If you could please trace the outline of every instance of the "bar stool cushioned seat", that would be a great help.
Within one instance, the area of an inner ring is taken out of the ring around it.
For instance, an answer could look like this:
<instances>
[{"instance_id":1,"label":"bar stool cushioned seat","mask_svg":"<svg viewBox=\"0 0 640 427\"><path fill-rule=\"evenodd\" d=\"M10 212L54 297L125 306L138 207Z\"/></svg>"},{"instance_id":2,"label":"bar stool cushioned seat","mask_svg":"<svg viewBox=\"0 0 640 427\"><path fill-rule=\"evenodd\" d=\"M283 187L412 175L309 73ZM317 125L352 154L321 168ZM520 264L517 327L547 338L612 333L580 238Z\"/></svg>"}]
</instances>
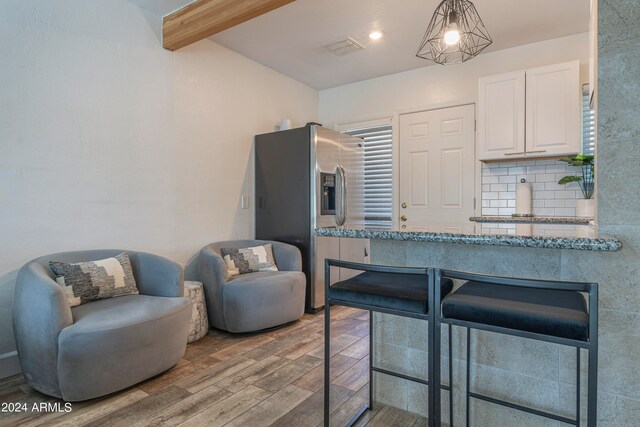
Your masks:
<instances>
[{"instance_id":1,"label":"bar stool cushioned seat","mask_svg":"<svg viewBox=\"0 0 640 427\"><path fill-rule=\"evenodd\" d=\"M443 317L513 329L565 338L586 341L589 337L589 316L585 299L581 293L574 291L541 289L468 281L444 300L442 308Z\"/></svg>"},{"instance_id":2,"label":"bar stool cushioned seat","mask_svg":"<svg viewBox=\"0 0 640 427\"><path fill-rule=\"evenodd\" d=\"M363 272L349 279L330 285L330 295L332 299L352 302L353 303L423 314L428 313L428 288L425 275L411 274L400 274L376 272ZM443 281L441 293L443 297L453 289L453 282L448 279Z\"/></svg>"}]
</instances>

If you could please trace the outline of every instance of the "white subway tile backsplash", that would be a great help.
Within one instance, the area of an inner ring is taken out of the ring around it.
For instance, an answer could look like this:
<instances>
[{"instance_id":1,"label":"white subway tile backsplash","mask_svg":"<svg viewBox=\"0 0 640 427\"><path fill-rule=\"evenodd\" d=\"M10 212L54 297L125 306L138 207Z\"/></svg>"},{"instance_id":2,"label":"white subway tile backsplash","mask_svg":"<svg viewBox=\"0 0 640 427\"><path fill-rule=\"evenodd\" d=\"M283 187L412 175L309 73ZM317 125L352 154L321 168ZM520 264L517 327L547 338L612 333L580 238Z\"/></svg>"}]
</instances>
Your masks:
<instances>
[{"instance_id":1,"label":"white subway tile backsplash","mask_svg":"<svg viewBox=\"0 0 640 427\"><path fill-rule=\"evenodd\" d=\"M534 192L537 191L544 191L546 186L545 183L532 183L532 189Z\"/></svg>"},{"instance_id":2,"label":"white subway tile backsplash","mask_svg":"<svg viewBox=\"0 0 640 427\"><path fill-rule=\"evenodd\" d=\"M526 174L542 174L546 173L546 167L544 166L529 166L528 165Z\"/></svg>"},{"instance_id":3,"label":"white subway tile backsplash","mask_svg":"<svg viewBox=\"0 0 640 427\"><path fill-rule=\"evenodd\" d=\"M499 178L496 176L483 176L482 179L482 184L496 184L499 182Z\"/></svg>"},{"instance_id":4,"label":"white subway tile backsplash","mask_svg":"<svg viewBox=\"0 0 640 427\"><path fill-rule=\"evenodd\" d=\"M503 199L505 200L510 199L514 199L515 201L515 192L500 192L499 195L499 199Z\"/></svg>"},{"instance_id":5,"label":"white subway tile backsplash","mask_svg":"<svg viewBox=\"0 0 640 427\"><path fill-rule=\"evenodd\" d=\"M514 175L523 174L527 173L526 168L527 167L510 167L508 170L509 175Z\"/></svg>"},{"instance_id":6,"label":"white subway tile backsplash","mask_svg":"<svg viewBox=\"0 0 640 427\"><path fill-rule=\"evenodd\" d=\"M489 169L489 174L493 176L501 176L508 175L508 168L491 168L493 169Z\"/></svg>"},{"instance_id":7,"label":"white subway tile backsplash","mask_svg":"<svg viewBox=\"0 0 640 427\"><path fill-rule=\"evenodd\" d=\"M533 208L533 213L538 216L554 216L557 209L553 208Z\"/></svg>"},{"instance_id":8,"label":"white subway tile backsplash","mask_svg":"<svg viewBox=\"0 0 640 427\"><path fill-rule=\"evenodd\" d=\"M564 186L558 184L554 181L555 182L546 182L545 185L545 190L558 191L565 190Z\"/></svg>"},{"instance_id":9,"label":"white subway tile backsplash","mask_svg":"<svg viewBox=\"0 0 640 427\"><path fill-rule=\"evenodd\" d=\"M519 174L518 176L517 174L517 182L521 182L522 179L525 179L527 183L528 182L532 183L536 181L536 175L534 174L522 174L524 175Z\"/></svg>"},{"instance_id":10,"label":"white subway tile backsplash","mask_svg":"<svg viewBox=\"0 0 640 427\"><path fill-rule=\"evenodd\" d=\"M485 163L486 167L491 168L503 168L514 167L516 166L516 162L494 162L490 163Z\"/></svg>"},{"instance_id":11,"label":"white subway tile backsplash","mask_svg":"<svg viewBox=\"0 0 640 427\"><path fill-rule=\"evenodd\" d=\"M566 173L567 169L565 164L552 164L554 165L549 165L545 166L547 174L548 173Z\"/></svg>"},{"instance_id":12,"label":"white subway tile backsplash","mask_svg":"<svg viewBox=\"0 0 640 427\"><path fill-rule=\"evenodd\" d=\"M499 182L502 183L516 183L516 176L514 175L507 175L503 176L500 176L499 178Z\"/></svg>"},{"instance_id":13,"label":"white subway tile backsplash","mask_svg":"<svg viewBox=\"0 0 640 427\"><path fill-rule=\"evenodd\" d=\"M562 191L555 191L554 194L555 192L554 198L559 199L576 198L576 192L574 191L564 190Z\"/></svg>"},{"instance_id":14,"label":"white subway tile backsplash","mask_svg":"<svg viewBox=\"0 0 640 427\"><path fill-rule=\"evenodd\" d=\"M555 160L536 160L535 163L537 165L551 165L559 163L564 164L561 162L559 162Z\"/></svg>"},{"instance_id":15,"label":"white subway tile backsplash","mask_svg":"<svg viewBox=\"0 0 640 427\"><path fill-rule=\"evenodd\" d=\"M482 198L485 199L489 200L494 199L498 199L498 192L485 192L487 193L483 193Z\"/></svg>"},{"instance_id":16,"label":"white subway tile backsplash","mask_svg":"<svg viewBox=\"0 0 640 427\"><path fill-rule=\"evenodd\" d=\"M538 174L536 177L536 182L556 182L556 179L555 174L548 174L544 173L546 174Z\"/></svg>"},{"instance_id":17,"label":"white subway tile backsplash","mask_svg":"<svg viewBox=\"0 0 640 427\"><path fill-rule=\"evenodd\" d=\"M508 184L492 184L491 187L490 191L495 192L501 192L508 191Z\"/></svg>"},{"instance_id":18,"label":"white subway tile backsplash","mask_svg":"<svg viewBox=\"0 0 640 427\"><path fill-rule=\"evenodd\" d=\"M545 199L544 202L544 207L551 208L564 208L565 206L564 200L560 199Z\"/></svg>"},{"instance_id":19,"label":"white subway tile backsplash","mask_svg":"<svg viewBox=\"0 0 640 427\"><path fill-rule=\"evenodd\" d=\"M567 190L581 191L579 183L575 182L567 184L566 184L564 189Z\"/></svg>"},{"instance_id":20,"label":"white subway tile backsplash","mask_svg":"<svg viewBox=\"0 0 640 427\"><path fill-rule=\"evenodd\" d=\"M567 175L580 175L579 170L556 160L524 160L515 162L499 162L482 165L482 215L510 215L515 212L515 194L516 184L523 178L532 185L533 198L532 205L534 214L542 216L575 216L576 199L582 197L578 183L563 185L557 184L558 180Z\"/></svg>"},{"instance_id":21,"label":"white subway tile backsplash","mask_svg":"<svg viewBox=\"0 0 640 427\"><path fill-rule=\"evenodd\" d=\"M576 209L574 208L556 208L555 213L556 216L575 216L576 214Z\"/></svg>"},{"instance_id":22,"label":"white subway tile backsplash","mask_svg":"<svg viewBox=\"0 0 640 427\"><path fill-rule=\"evenodd\" d=\"M555 191L537 191L533 192L533 199L554 199L555 197Z\"/></svg>"}]
</instances>

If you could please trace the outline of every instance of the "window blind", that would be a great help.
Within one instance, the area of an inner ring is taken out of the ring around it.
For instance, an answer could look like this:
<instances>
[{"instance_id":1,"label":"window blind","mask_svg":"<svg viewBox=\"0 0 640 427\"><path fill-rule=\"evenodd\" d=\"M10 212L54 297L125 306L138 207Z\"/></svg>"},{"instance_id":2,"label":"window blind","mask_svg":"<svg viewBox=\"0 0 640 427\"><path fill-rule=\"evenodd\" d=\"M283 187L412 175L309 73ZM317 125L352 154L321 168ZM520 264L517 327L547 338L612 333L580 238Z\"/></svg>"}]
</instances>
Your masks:
<instances>
[{"instance_id":1,"label":"window blind","mask_svg":"<svg viewBox=\"0 0 640 427\"><path fill-rule=\"evenodd\" d=\"M365 178L364 182L365 226L384 229L391 228L393 223L392 218L393 206L392 183L393 178L392 167L392 126L390 124L377 126L343 130L343 133L362 138L364 142L364 167Z\"/></svg>"},{"instance_id":2,"label":"window blind","mask_svg":"<svg viewBox=\"0 0 640 427\"><path fill-rule=\"evenodd\" d=\"M584 85L582 95L582 153L586 155L594 155L595 147L595 115L594 111L590 106L590 91L588 85Z\"/></svg>"}]
</instances>

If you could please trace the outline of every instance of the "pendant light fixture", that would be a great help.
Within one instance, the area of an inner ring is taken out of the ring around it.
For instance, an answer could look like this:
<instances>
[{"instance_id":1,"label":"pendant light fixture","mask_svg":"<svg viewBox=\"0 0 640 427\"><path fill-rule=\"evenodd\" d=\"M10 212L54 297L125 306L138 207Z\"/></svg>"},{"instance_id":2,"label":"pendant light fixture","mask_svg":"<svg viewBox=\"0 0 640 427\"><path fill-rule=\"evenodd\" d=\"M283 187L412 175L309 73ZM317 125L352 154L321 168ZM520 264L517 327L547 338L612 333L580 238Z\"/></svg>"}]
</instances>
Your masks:
<instances>
[{"instance_id":1,"label":"pendant light fixture","mask_svg":"<svg viewBox=\"0 0 640 427\"><path fill-rule=\"evenodd\" d=\"M464 62L476 56L493 42L473 3L468 0L443 0L436 9L428 26L416 56L444 65Z\"/></svg>"}]
</instances>

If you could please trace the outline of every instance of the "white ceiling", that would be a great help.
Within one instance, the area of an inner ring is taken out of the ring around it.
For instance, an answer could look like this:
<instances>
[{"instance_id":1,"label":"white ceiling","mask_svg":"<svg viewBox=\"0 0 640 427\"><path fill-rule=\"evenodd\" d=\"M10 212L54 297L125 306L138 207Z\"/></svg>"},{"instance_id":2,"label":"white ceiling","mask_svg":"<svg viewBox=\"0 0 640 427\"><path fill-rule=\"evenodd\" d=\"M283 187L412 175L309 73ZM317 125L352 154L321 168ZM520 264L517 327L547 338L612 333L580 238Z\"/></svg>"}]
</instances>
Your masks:
<instances>
[{"instance_id":1,"label":"white ceiling","mask_svg":"<svg viewBox=\"0 0 640 427\"><path fill-rule=\"evenodd\" d=\"M322 89L425 66L440 66L414 56L430 18L440 0L297 0L292 3L213 36L211 40L317 89ZM588 31L589 0L473 0L494 42L485 52L493 51ZM364 45L365 49L340 57L325 51L322 47L350 35ZM189 3L189 0L130 0L142 7L163 15L170 13ZM369 40L368 33L375 28L384 31L385 37L375 42Z\"/></svg>"},{"instance_id":2,"label":"white ceiling","mask_svg":"<svg viewBox=\"0 0 640 427\"><path fill-rule=\"evenodd\" d=\"M167 15L182 8L196 0L129 0L129 2L137 5L142 8L153 12L161 16Z\"/></svg>"}]
</instances>

